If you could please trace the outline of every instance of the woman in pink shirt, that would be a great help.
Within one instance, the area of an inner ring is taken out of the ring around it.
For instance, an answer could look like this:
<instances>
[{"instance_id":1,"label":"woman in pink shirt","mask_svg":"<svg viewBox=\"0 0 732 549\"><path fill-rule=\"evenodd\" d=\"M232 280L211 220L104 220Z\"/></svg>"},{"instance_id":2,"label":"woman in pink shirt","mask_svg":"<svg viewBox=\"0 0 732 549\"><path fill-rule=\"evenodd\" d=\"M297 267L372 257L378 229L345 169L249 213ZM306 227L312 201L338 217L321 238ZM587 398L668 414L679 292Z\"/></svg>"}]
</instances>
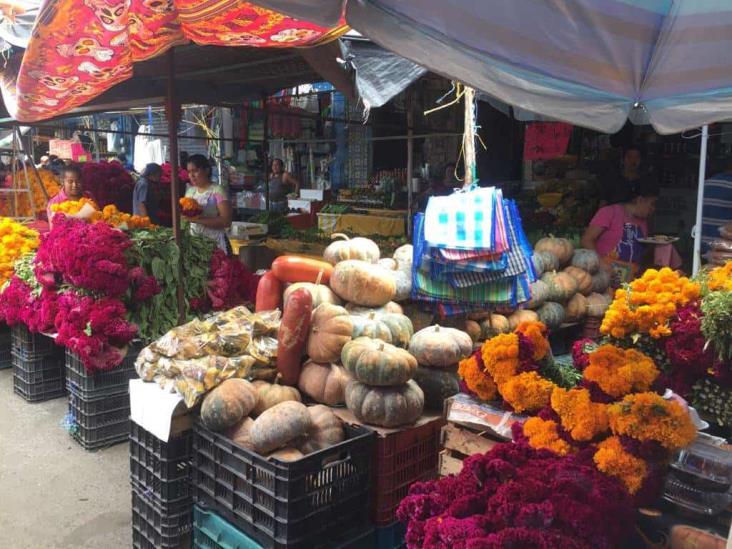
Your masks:
<instances>
[{"instance_id":1,"label":"woman in pink shirt","mask_svg":"<svg viewBox=\"0 0 732 549\"><path fill-rule=\"evenodd\" d=\"M591 221L581 240L581 244L584 248L596 250L613 274L615 283L628 282L634 278L639 270L644 248L638 240L648 236L647 220L654 214L658 195L658 188L653 181L643 181L631 201L602 207L597 212Z\"/></svg>"},{"instance_id":2,"label":"woman in pink shirt","mask_svg":"<svg viewBox=\"0 0 732 549\"><path fill-rule=\"evenodd\" d=\"M47 206L47 218L50 224L53 216L51 209L52 205L62 203L66 201L79 201L82 197L94 200L91 194L83 190L82 172L78 166L72 165L63 167L61 171L62 183L62 188L60 192L48 201Z\"/></svg>"}]
</instances>

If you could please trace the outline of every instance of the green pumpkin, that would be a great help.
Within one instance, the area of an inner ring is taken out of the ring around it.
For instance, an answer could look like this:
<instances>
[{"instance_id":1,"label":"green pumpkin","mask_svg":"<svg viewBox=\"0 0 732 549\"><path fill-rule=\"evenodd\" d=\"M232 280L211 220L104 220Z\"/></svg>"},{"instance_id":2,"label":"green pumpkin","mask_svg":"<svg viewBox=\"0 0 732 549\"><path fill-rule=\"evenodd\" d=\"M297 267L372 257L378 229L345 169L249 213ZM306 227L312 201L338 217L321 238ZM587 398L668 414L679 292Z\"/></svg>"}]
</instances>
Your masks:
<instances>
[{"instance_id":1,"label":"green pumpkin","mask_svg":"<svg viewBox=\"0 0 732 549\"><path fill-rule=\"evenodd\" d=\"M354 379L371 386L395 386L403 384L412 378L417 368L417 361L409 352L384 342L364 337L360 337L344 345L341 355L341 360L344 367L350 372Z\"/></svg>"},{"instance_id":2,"label":"green pumpkin","mask_svg":"<svg viewBox=\"0 0 732 549\"><path fill-rule=\"evenodd\" d=\"M547 302L536 311L540 321L546 325L550 330L558 329L564 321L566 317L565 309L561 304L554 302Z\"/></svg>"},{"instance_id":3,"label":"green pumpkin","mask_svg":"<svg viewBox=\"0 0 732 549\"><path fill-rule=\"evenodd\" d=\"M595 250L580 248L575 250L574 254L571 261L571 265L582 269L593 275L600 269L600 260L599 256Z\"/></svg>"},{"instance_id":4,"label":"green pumpkin","mask_svg":"<svg viewBox=\"0 0 732 549\"><path fill-rule=\"evenodd\" d=\"M243 417L248 416L257 404L257 391L251 383L243 379L233 378L224 381L205 396L201 408L201 418L204 425L214 431L224 431L239 422Z\"/></svg>"},{"instance_id":5,"label":"green pumpkin","mask_svg":"<svg viewBox=\"0 0 732 549\"><path fill-rule=\"evenodd\" d=\"M392 334L391 330L387 324L381 321L381 316L371 312L368 316L362 316L352 315L351 318L353 327L352 334L352 338L366 337L383 341L387 343L392 343Z\"/></svg>"},{"instance_id":6,"label":"green pumpkin","mask_svg":"<svg viewBox=\"0 0 732 549\"><path fill-rule=\"evenodd\" d=\"M421 416L424 408L424 394L417 384L411 380L404 384L393 387L373 387L352 379L346 388L346 405L360 422L390 428L413 423Z\"/></svg>"},{"instance_id":7,"label":"green pumpkin","mask_svg":"<svg viewBox=\"0 0 732 549\"><path fill-rule=\"evenodd\" d=\"M419 366L413 379L422 390L424 394L425 408L429 409L442 411L445 400L459 392L459 382L457 374L454 369L446 369L428 368Z\"/></svg>"},{"instance_id":8,"label":"green pumpkin","mask_svg":"<svg viewBox=\"0 0 732 549\"><path fill-rule=\"evenodd\" d=\"M406 316L402 314L392 313L379 314L379 320L388 327L391 334L391 343L396 346L402 348L407 348L414 332L413 326L411 320Z\"/></svg>"}]
</instances>

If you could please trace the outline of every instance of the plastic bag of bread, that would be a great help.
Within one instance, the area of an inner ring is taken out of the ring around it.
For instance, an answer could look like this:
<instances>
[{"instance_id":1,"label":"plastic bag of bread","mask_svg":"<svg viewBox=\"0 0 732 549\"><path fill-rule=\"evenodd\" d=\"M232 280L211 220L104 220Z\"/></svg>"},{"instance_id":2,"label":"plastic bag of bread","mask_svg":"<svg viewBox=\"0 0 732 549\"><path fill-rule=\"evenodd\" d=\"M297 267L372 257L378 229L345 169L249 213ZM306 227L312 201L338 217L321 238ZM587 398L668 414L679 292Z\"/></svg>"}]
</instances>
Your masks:
<instances>
[{"instance_id":1,"label":"plastic bag of bread","mask_svg":"<svg viewBox=\"0 0 732 549\"><path fill-rule=\"evenodd\" d=\"M732 240L719 239L712 242L710 247L715 251L726 252L732 252Z\"/></svg>"},{"instance_id":2,"label":"plastic bag of bread","mask_svg":"<svg viewBox=\"0 0 732 549\"><path fill-rule=\"evenodd\" d=\"M732 240L732 223L729 223L724 225L719 228L719 232L722 238L729 240Z\"/></svg>"}]
</instances>

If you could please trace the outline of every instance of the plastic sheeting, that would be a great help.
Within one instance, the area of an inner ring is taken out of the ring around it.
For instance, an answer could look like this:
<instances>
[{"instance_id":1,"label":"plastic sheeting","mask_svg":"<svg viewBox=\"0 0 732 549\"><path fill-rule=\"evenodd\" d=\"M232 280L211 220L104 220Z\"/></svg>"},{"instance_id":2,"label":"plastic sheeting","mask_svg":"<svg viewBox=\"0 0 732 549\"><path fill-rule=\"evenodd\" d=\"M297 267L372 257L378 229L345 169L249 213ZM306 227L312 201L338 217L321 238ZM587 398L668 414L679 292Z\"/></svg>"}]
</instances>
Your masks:
<instances>
[{"instance_id":1,"label":"plastic sheeting","mask_svg":"<svg viewBox=\"0 0 732 549\"><path fill-rule=\"evenodd\" d=\"M609 133L617 132L629 117L634 122L650 122L659 133L672 133L732 117L732 13L730 0L554 0L545 3L532 0L360 0L258 0L258 4L323 25L331 25L342 12L351 26L380 45L435 72L463 82L491 96L521 109Z\"/></svg>"},{"instance_id":2,"label":"plastic sheeting","mask_svg":"<svg viewBox=\"0 0 732 549\"><path fill-rule=\"evenodd\" d=\"M31 32L40 8L41 0L14 0L0 3L0 51L3 52L8 50L13 47L26 48L31 36Z\"/></svg>"},{"instance_id":3,"label":"plastic sheeting","mask_svg":"<svg viewBox=\"0 0 732 549\"><path fill-rule=\"evenodd\" d=\"M306 21L298 20L253 4L236 0L213 0L206 2L194 0L46 0L35 22L31 39L19 63L9 63L2 74L2 91L7 111L17 120L30 122L50 118L70 111L132 76L134 63L155 57L171 47L192 41L199 45L238 46L280 48L311 46L333 40L348 30L342 23L326 28Z\"/></svg>"}]
</instances>

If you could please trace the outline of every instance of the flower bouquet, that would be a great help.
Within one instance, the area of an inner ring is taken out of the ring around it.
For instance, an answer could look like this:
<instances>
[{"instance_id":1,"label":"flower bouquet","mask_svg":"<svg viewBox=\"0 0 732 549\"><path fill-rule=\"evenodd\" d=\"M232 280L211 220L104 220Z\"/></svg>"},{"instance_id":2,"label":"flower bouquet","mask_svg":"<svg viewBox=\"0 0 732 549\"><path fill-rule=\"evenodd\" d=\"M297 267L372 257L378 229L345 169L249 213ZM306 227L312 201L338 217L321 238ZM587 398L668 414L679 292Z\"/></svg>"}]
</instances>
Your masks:
<instances>
[{"instance_id":1,"label":"flower bouquet","mask_svg":"<svg viewBox=\"0 0 732 549\"><path fill-rule=\"evenodd\" d=\"M69 217L80 219L90 219L95 213L99 211L99 206L92 200L84 197L77 201L68 200L58 204L53 204L51 207L52 214L61 213Z\"/></svg>"},{"instance_id":2,"label":"flower bouquet","mask_svg":"<svg viewBox=\"0 0 732 549\"><path fill-rule=\"evenodd\" d=\"M187 218L194 218L200 215L203 211L201 207L197 201L188 197L184 197L179 200L180 210L182 215Z\"/></svg>"}]
</instances>

